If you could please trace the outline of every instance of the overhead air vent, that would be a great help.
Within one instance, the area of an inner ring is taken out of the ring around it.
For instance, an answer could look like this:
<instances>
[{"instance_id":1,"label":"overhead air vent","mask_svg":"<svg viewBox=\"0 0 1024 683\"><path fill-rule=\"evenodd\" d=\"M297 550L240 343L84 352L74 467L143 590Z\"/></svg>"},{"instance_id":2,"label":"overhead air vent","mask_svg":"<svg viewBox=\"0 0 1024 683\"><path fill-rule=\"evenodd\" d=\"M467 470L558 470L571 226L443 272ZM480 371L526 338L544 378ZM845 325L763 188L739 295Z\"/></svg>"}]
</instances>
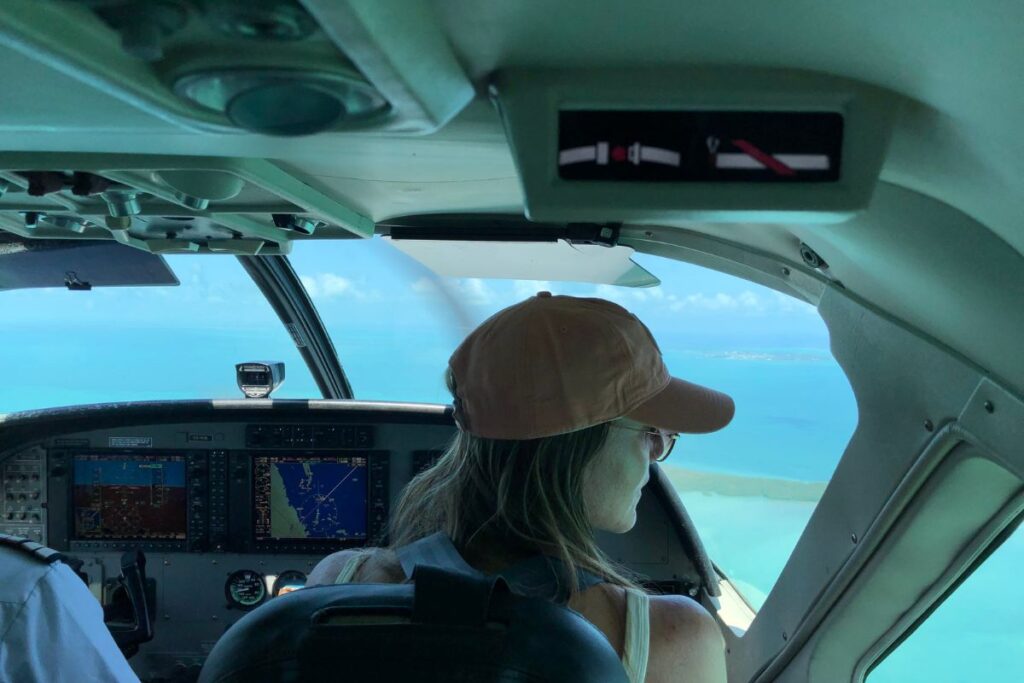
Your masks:
<instances>
[{"instance_id":1,"label":"overhead air vent","mask_svg":"<svg viewBox=\"0 0 1024 683\"><path fill-rule=\"evenodd\" d=\"M450 120L472 100L476 91L454 56L427 0L405 0L401 3L336 0L83 0L76 2L7 0L0 2L0 47L4 45L147 113L193 130L291 136L350 130L426 134Z\"/></svg>"},{"instance_id":2,"label":"overhead air vent","mask_svg":"<svg viewBox=\"0 0 1024 683\"><path fill-rule=\"evenodd\" d=\"M388 104L372 86L354 72L322 72L268 68L264 69L217 69L184 75L173 84L176 93L210 110L225 114L237 127L263 134L287 136L307 135L338 128L344 124L371 119L387 112Z\"/></svg>"}]
</instances>

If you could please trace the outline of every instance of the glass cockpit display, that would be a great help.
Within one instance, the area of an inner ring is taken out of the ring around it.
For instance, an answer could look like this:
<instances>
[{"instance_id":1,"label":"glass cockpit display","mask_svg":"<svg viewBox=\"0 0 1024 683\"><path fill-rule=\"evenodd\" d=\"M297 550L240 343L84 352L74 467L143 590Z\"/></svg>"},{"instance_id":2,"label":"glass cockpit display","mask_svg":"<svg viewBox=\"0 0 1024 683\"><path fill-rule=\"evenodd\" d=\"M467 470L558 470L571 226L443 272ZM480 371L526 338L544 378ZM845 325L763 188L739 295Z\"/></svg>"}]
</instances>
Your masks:
<instances>
[{"instance_id":1,"label":"glass cockpit display","mask_svg":"<svg viewBox=\"0 0 1024 683\"><path fill-rule=\"evenodd\" d=\"M254 460L255 540L337 539L346 540L366 540L368 523L368 458L360 455L328 456L259 455Z\"/></svg>"},{"instance_id":2,"label":"glass cockpit display","mask_svg":"<svg viewBox=\"0 0 1024 683\"><path fill-rule=\"evenodd\" d=\"M186 459L183 455L139 455L78 454L73 457L73 508L74 538L82 540L118 540L122 539L169 540L185 540L187 531Z\"/></svg>"}]
</instances>

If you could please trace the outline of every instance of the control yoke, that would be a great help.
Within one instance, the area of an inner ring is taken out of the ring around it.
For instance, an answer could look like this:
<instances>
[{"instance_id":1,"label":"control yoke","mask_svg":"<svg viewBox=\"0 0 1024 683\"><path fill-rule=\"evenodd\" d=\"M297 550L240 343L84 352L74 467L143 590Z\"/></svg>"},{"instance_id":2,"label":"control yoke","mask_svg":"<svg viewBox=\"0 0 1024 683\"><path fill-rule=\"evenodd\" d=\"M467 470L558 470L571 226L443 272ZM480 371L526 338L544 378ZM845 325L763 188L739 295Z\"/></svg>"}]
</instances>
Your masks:
<instances>
[{"instance_id":1,"label":"control yoke","mask_svg":"<svg viewBox=\"0 0 1024 683\"><path fill-rule=\"evenodd\" d=\"M145 571L146 559L142 551L138 548L125 552L121 558L121 575L118 581L126 593L130 607L130 618L123 621L117 618L107 621L106 624L115 642L127 659L137 653L140 644L152 640L154 633L153 625L154 601L154 593L147 583Z\"/></svg>"}]
</instances>

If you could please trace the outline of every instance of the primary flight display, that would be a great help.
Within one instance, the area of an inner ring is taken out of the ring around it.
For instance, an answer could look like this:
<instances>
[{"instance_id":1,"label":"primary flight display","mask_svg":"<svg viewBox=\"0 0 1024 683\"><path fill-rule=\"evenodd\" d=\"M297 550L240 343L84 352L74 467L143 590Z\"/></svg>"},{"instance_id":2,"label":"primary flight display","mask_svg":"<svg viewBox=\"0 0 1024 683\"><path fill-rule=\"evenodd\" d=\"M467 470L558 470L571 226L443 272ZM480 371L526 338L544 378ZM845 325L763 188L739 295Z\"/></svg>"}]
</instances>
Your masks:
<instances>
[{"instance_id":1,"label":"primary flight display","mask_svg":"<svg viewBox=\"0 0 1024 683\"><path fill-rule=\"evenodd\" d=\"M153 540L184 540L187 532L186 459L179 455L149 455L143 456L96 454L77 454L73 460L74 538L79 539L113 540L128 539Z\"/></svg>"}]
</instances>

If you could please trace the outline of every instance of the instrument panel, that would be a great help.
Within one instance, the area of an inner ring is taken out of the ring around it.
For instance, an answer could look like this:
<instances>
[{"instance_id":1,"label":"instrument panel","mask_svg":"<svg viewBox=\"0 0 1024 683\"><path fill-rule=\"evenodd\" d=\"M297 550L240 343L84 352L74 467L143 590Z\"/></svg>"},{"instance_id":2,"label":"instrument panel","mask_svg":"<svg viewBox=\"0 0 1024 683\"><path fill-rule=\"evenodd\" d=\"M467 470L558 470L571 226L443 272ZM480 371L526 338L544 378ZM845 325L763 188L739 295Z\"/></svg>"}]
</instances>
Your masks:
<instances>
[{"instance_id":1,"label":"instrument panel","mask_svg":"<svg viewBox=\"0 0 1024 683\"><path fill-rule=\"evenodd\" d=\"M281 444L260 449L198 449L61 447L47 450L44 456L49 467L47 541L59 550L120 550L140 546L144 551L310 553L327 553L341 548L385 541L389 496L390 452L363 446L348 448L323 447L318 449ZM372 444L372 428L366 426L367 442ZM276 425L283 430L294 425Z\"/></svg>"}]
</instances>

